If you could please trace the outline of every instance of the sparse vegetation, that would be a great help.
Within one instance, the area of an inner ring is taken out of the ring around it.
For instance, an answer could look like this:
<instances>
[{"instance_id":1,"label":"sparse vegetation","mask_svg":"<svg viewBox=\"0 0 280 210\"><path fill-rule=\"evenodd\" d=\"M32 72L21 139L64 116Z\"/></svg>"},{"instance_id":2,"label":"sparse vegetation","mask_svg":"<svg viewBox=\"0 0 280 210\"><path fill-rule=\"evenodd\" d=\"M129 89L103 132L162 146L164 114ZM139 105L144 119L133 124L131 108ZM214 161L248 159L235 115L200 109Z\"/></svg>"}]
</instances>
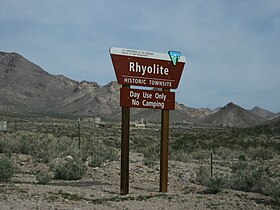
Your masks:
<instances>
[{"instance_id":1,"label":"sparse vegetation","mask_svg":"<svg viewBox=\"0 0 280 210\"><path fill-rule=\"evenodd\" d=\"M272 148L264 148L259 146L257 147L249 147L248 152L247 152L249 157L255 160L258 159L266 160L273 159L276 153L276 151Z\"/></svg>"},{"instance_id":2,"label":"sparse vegetation","mask_svg":"<svg viewBox=\"0 0 280 210\"><path fill-rule=\"evenodd\" d=\"M155 161L159 159L160 151L160 143L159 136L157 136L157 134L153 133L155 134L148 135L144 138L143 136L146 134L142 133L142 136L139 136L139 134L134 136L132 134L132 149L136 150L138 152L143 154L146 159L149 159L149 161Z\"/></svg>"},{"instance_id":3,"label":"sparse vegetation","mask_svg":"<svg viewBox=\"0 0 280 210\"><path fill-rule=\"evenodd\" d=\"M148 167L153 168L156 164L157 163L153 160L145 159L144 161L144 165L146 165Z\"/></svg>"},{"instance_id":4,"label":"sparse vegetation","mask_svg":"<svg viewBox=\"0 0 280 210\"><path fill-rule=\"evenodd\" d=\"M197 173L196 180L199 184L204 185L206 186L209 181L210 177L211 177L210 174L210 168L204 166L200 166L197 171Z\"/></svg>"},{"instance_id":5,"label":"sparse vegetation","mask_svg":"<svg viewBox=\"0 0 280 210\"><path fill-rule=\"evenodd\" d=\"M218 176L215 176L211 177L210 174L210 168L204 166L200 166L197 172L197 176L196 181L200 184L206 186L207 188L206 192L214 194L219 192L225 187L226 183L226 179L222 177Z\"/></svg>"},{"instance_id":6,"label":"sparse vegetation","mask_svg":"<svg viewBox=\"0 0 280 210\"><path fill-rule=\"evenodd\" d=\"M100 204L108 202L113 202L132 201L144 201L150 199L160 197L158 198L163 198L169 200L171 199L170 195L158 193L159 194L149 195L130 196L119 196L119 195L108 198L104 198L90 199L80 196L76 194L67 193L60 190L57 195L61 196L64 200L65 199L73 201L86 201L95 204Z\"/></svg>"},{"instance_id":7,"label":"sparse vegetation","mask_svg":"<svg viewBox=\"0 0 280 210\"><path fill-rule=\"evenodd\" d=\"M242 162L239 161L238 163L233 166L232 171L233 172L230 178L230 186L232 189L251 192L255 192L267 195L271 195L270 189L274 188L274 183L271 178L271 173L268 167L254 167L250 166L246 163Z\"/></svg>"},{"instance_id":8,"label":"sparse vegetation","mask_svg":"<svg viewBox=\"0 0 280 210\"><path fill-rule=\"evenodd\" d=\"M43 171L39 172L36 176L36 179L38 183L38 184L42 184L44 185L49 184L52 180L53 179L51 175L47 172Z\"/></svg>"},{"instance_id":9,"label":"sparse vegetation","mask_svg":"<svg viewBox=\"0 0 280 210\"><path fill-rule=\"evenodd\" d=\"M94 150L87 152L91 154L91 157L89 158L90 162L89 161L89 166L93 167L97 167L101 166L101 164L106 162L107 161L113 161L118 159L118 151L114 148L107 146L106 145L101 143L97 143L93 148L93 149Z\"/></svg>"},{"instance_id":10,"label":"sparse vegetation","mask_svg":"<svg viewBox=\"0 0 280 210\"><path fill-rule=\"evenodd\" d=\"M216 175L212 177L210 175L210 168L203 166L199 167L196 180L199 184L203 185L207 188L206 193L219 193L222 189L226 188L248 192L254 192L273 197L276 202L279 202L279 193L280 195L279 181L272 180L272 174L268 167L255 167L251 166L247 163L242 161L238 161L237 163L233 164L232 169L232 174L228 177L223 177L219 175Z\"/></svg>"},{"instance_id":11,"label":"sparse vegetation","mask_svg":"<svg viewBox=\"0 0 280 210\"><path fill-rule=\"evenodd\" d=\"M58 164L53 167L54 174L54 178L56 179L69 180L77 180L81 179L84 174L85 174L86 170L85 166L79 161L71 160L67 160L63 162Z\"/></svg>"},{"instance_id":12,"label":"sparse vegetation","mask_svg":"<svg viewBox=\"0 0 280 210\"><path fill-rule=\"evenodd\" d=\"M0 181L7 181L13 176L14 172L14 167L13 163L11 159L5 156L0 157Z\"/></svg>"},{"instance_id":13,"label":"sparse vegetation","mask_svg":"<svg viewBox=\"0 0 280 210\"><path fill-rule=\"evenodd\" d=\"M226 183L227 180L225 178L217 176L213 176L215 177L210 177L210 178L207 183L206 185L207 189L207 192L210 193L214 194L219 192L225 187Z\"/></svg>"},{"instance_id":14,"label":"sparse vegetation","mask_svg":"<svg viewBox=\"0 0 280 210\"><path fill-rule=\"evenodd\" d=\"M275 201L279 202L279 193L280 174L273 164L280 152L279 129L269 130L260 127L245 129L221 128L216 129L210 128L182 128L174 126L170 127L169 160L184 162L190 164L201 164L196 174L196 183L205 186L205 192L213 194L218 193L225 188L238 190L246 192L255 192L272 197ZM34 173L38 184L47 184L54 179L71 180L78 180L83 177L88 167L105 167L107 162L119 160L120 148L120 129L107 127L93 129L91 125L81 124L81 151L78 147L78 140L75 125L76 121L67 120L54 123L50 122L46 123L42 120L38 124L26 121L20 126L14 126L17 130L10 130L0 137L0 153L7 163L12 163L10 158L18 154L25 154L36 164L43 164L51 167L54 177L50 176L48 172ZM160 157L160 130L156 127L147 129L132 129L130 137L130 151L140 153L141 163L151 168L151 172L157 168ZM210 177L210 151L213 147L214 169L214 176ZM8 181L13 175L14 169L11 164L11 171L4 176L1 172L1 181ZM189 180L191 176L180 171L181 176L180 180ZM64 159L69 155L70 159ZM0 164L2 168L5 164Z\"/></svg>"}]
</instances>

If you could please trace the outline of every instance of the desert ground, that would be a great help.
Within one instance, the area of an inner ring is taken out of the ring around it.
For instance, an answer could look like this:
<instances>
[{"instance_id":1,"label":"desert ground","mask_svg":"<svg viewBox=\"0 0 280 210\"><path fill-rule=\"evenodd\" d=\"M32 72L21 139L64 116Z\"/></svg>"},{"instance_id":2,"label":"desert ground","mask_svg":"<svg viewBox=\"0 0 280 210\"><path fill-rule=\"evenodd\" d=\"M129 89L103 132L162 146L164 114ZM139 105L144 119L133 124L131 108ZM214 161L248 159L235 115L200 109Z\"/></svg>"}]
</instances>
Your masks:
<instances>
[{"instance_id":1,"label":"desert ground","mask_svg":"<svg viewBox=\"0 0 280 210\"><path fill-rule=\"evenodd\" d=\"M0 209L280 209L279 199L280 195L280 134L279 129L271 129L264 126L260 127L243 129L199 127L180 124L170 126L169 162L168 193L159 192L159 176L160 126L148 123L144 126L138 127L131 125L130 136L129 194L120 196L120 163L121 129L119 124L115 123L97 124L88 119L81 119L79 133L76 119L62 119L38 117L19 118L11 117L5 117L8 123L8 130L0 133L0 160L2 164L0 178ZM211 148L213 152L213 176L210 175L210 163Z\"/></svg>"}]
</instances>

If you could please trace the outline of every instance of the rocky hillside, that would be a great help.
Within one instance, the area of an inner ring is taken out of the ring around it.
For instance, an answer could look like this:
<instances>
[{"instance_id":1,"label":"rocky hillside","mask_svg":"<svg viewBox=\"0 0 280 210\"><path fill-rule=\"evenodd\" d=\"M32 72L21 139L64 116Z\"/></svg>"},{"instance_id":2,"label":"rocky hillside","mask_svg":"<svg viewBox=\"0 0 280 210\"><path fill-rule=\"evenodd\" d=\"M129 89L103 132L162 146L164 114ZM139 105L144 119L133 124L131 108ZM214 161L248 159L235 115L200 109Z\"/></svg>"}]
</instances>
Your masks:
<instances>
[{"instance_id":1,"label":"rocky hillside","mask_svg":"<svg viewBox=\"0 0 280 210\"><path fill-rule=\"evenodd\" d=\"M197 118L199 119L207 116L215 112L215 111L212 110L208 108L200 108L196 109L196 108L187 107L183 104L176 103L175 107L176 109L177 110L184 113L190 117L195 118L193 119Z\"/></svg>"},{"instance_id":2,"label":"rocky hillside","mask_svg":"<svg viewBox=\"0 0 280 210\"><path fill-rule=\"evenodd\" d=\"M232 103L229 103L218 111L213 114L207 116L201 120L201 123L205 125L217 126L228 127L248 127L255 126L265 121L265 119L258 116L250 112L231 102Z\"/></svg>"},{"instance_id":3,"label":"rocky hillside","mask_svg":"<svg viewBox=\"0 0 280 210\"><path fill-rule=\"evenodd\" d=\"M119 105L120 96L119 95L120 85L115 82L111 82L103 86L99 85L95 82L83 81L79 82L62 75L52 75L38 66L17 53L12 53L0 52L0 114L41 115L46 115L83 116L90 117L99 116L107 120L120 121L121 117L121 109ZM219 109L213 110L206 108L191 108L176 102L175 109L177 110L170 111L170 122L200 123L215 126L246 127L255 125L267 119L275 118L275 114L257 107L249 111L231 103L224 107ZM131 109L131 121L135 121L143 119L146 121L157 122L161 120L160 110L142 109Z\"/></svg>"},{"instance_id":4,"label":"rocky hillside","mask_svg":"<svg viewBox=\"0 0 280 210\"><path fill-rule=\"evenodd\" d=\"M277 114L274 113L267 110L261 108L257 106L256 106L251 110L249 110L253 113L265 119L269 120L274 118L277 117Z\"/></svg>"},{"instance_id":5,"label":"rocky hillside","mask_svg":"<svg viewBox=\"0 0 280 210\"><path fill-rule=\"evenodd\" d=\"M119 109L119 93L118 95L119 86L116 82L112 82L104 86L99 86L97 83L84 81L80 82L72 80L62 75L51 75L40 67L16 53L8 53L0 52L0 112L5 113L28 114L61 114L87 116L91 116L112 114L117 109Z\"/></svg>"},{"instance_id":6,"label":"rocky hillside","mask_svg":"<svg viewBox=\"0 0 280 210\"><path fill-rule=\"evenodd\" d=\"M60 102L60 105L58 110L60 113L64 113L68 115L87 116L103 116L112 114L120 110L119 105L119 92L120 86L115 82L111 82L104 86L100 86L96 83L85 82L81 82L74 91L69 93L62 98Z\"/></svg>"},{"instance_id":7,"label":"rocky hillside","mask_svg":"<svg viewBox=\"0 0 280 210\"><path fill-rule=\"evenodd\" d=\"M280 117L277 117L273 119L266 122L265 121L265 125L267 128L274 129L280 129Z\"/></svg>"},{"instance_id":8,"label":"rocky hillside","mask_svg":"<svg viewBox=\"0 0 280 210\"><path fill-rule=\"evenodd\" d=\"M25 58L15 53L6 53L0 52L0 101L2 109L8 109L25 111L30 112L36 112L44 110L46 113L58 107L58 101L60 101L61 97L74 90L78 83L63 76L57 76L51 75L38 66L25 59Z\"/></svg>"},{"instance_id":9,"label":"rocky hillside","mask_svg":"<svg viewBox=\"0 0 280 210\"><path fill-rule=\"evenodd\" d=\"M119 104L120 99L119 94L120 85L115 82L111 82L104 86L100 86L95 82L84 81L80 82L70 79L62 75L52 75L38 66L17 53L10 53L0 52L0 113L11 114L17 114L30 115L28 114L58 115L56 114L71 116L97 116L106 117L110 120L119 121L121 118L121 110ZM195 117L199 118L207 115L207 111L185 107L184 105L176 103L176 110L171 112L171 122L176 122L185 120L190 121ZM160 110L132 109L131 114L131 119L135 121L144 118L144 120L155 122L160 122Z\"/></svg>"}]
</instances>

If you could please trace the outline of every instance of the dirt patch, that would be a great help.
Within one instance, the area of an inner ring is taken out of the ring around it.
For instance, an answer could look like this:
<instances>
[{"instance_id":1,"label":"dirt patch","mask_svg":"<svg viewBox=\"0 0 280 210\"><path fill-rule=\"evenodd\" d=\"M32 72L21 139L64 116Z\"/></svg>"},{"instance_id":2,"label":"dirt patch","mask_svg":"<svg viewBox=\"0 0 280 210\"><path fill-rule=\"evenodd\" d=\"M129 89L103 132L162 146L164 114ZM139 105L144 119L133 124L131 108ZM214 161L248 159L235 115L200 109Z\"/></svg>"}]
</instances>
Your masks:
<instances>
[{"instance_id":1,"label":"dirt patch","mask_svg":"<svg viewBox=\"0 0 280 210\"><path fill-rule=\"evenodd\" d=\"M0 199L1 209L87 209L275 209L277 208L270 197L254 193L248 193L231 190L223 190L216 194L207 194L204 187L194 183L195 177L195 171L199 164L170 161L168 193L159 193L159 163L151 168L143 164L142 160L139 155L136 153L131 155L130 170L130 193L124 196L120 195L120 161L114 161L103 164L101 167L93 168L89 167L85 175L82 180L74 181L53 180L49 184L45 185L37 184L36 177L32 172L39 167L43 168L47 166L35 164L29 159L25 165L25 169L21 171L21 166L20 161L16 162L20 169L13 177L9 183L1 183L0 188Z\"/></svg>"}]
</instances>

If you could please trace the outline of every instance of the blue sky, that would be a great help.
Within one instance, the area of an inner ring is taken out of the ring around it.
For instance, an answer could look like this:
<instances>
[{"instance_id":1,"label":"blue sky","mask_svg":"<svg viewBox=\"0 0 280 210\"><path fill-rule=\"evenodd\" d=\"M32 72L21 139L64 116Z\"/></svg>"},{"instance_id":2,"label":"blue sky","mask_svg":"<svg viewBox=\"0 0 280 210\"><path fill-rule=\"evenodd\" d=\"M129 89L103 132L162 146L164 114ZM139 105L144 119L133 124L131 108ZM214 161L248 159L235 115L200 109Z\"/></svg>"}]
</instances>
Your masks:
<instances>
[{"instance_id":1,"label":"blue sky","mask_svg":"<svg viewBox=\"0 0 280 210\"><path fill-rule=\"evenodd\" d=\"M50 0L46 1L30 0L0 0L0 51L17 52L52 74L62 74L75 80L82 80L95 81L102 85L116 79L109 54L109 47L120 47L159 52L166 52L170 50L180 51L188 59L178 88L176 92L176 100L188 106L197 108L204 107L215 108L226 104L231 101L247 109L257 106L276 112L280 112L280 0L180 0L174 1L168 0L99 0Z\"/></svg>"}]
</instances>

